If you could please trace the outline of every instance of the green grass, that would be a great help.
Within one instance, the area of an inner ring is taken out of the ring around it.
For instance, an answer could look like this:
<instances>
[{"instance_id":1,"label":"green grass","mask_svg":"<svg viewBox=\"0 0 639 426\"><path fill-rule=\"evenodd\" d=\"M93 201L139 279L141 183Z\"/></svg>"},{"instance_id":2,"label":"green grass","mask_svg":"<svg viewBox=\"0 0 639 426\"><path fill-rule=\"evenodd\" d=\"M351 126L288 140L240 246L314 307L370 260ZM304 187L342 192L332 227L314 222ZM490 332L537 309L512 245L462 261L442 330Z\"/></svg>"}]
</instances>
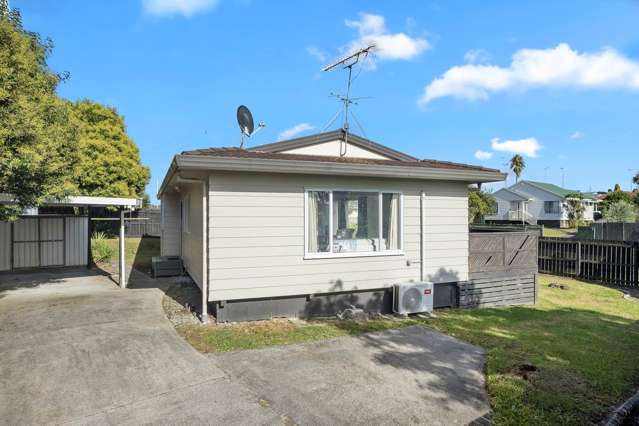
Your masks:
<instances>
[{"instance_id":1,"label":"green grass","mask_svg":"<svg viewBox=\"0 0 639 426\"><path fill-rule=\"evenodd\" d=\"M542 276L540 280L540 304L533 306L507 307L488 309L438 311L437 319L427 320L416 319L400 320L379 319L363 323L328 321L285 321L253 322L222 326L188 326L179 328L178 332L197 349L203 352L231 351L319 340L417 324L433 328L485 348L487 352L487 363L485 370L495 424L585 424L601 420L609 411L610 407L626 398L639 384L639 302L623 299L620 292L606 287L558 277ZM526 363L535 366L538 370L524 375L520 367ZM568 290L549 288L549 282L560 282L568 285Z\"/></svg>"},{"instance_id":2,"label":"green grass","mask_svg":"<svg viewBox=\"0 0 639 426\"><path fill-rule=\"evenodd\" d=\"M577 228L552 228L544 227L543 232L543 237L560 237L564 238L576 236Z\"/></svg>"},{"instance_id":3,"label":"green grass","mask_svg":"<svg viewBox=\"0 0 639 426\"><path fill-rule=\"evenodd\" d=\"M392 320L380 319L365 322L343 321L299 321L279 320L248 322L229 325L213 325L208 327L196 326L186 326L178 327L178 331L193 347L202 352L222 352L261 348L276 345L283 345L306 342L379 331L411 325L419 324L421 322L414 320Z\"/></svg>"},{"instance_id":4,"label":"green grass","mask_svg":"<svg viewBox=\"0 0 639 426\"><path fill-rule=\"evenodd\" d=\"M160 255L160 239L151 237L125 237L125 259L126 263L141 271L148 272L151 268L151 257ZM117 264L119 253L118 238L108 238L107 242L114 250L114 254L108 263Z\"/></svg>"}]
</instances>

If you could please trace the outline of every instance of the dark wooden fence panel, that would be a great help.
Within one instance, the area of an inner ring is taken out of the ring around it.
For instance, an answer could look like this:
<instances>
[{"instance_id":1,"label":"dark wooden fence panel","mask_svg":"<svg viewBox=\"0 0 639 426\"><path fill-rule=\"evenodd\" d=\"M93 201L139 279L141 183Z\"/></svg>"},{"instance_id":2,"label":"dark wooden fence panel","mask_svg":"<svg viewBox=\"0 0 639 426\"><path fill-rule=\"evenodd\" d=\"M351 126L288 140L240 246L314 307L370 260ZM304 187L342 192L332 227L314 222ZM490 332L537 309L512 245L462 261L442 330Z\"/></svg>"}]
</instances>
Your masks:
<instances>
[{"instance_id":1,"label":"dark wooden fence panel","mask_svg":"<svg viewBox=\"0 0 639 426\"><path fill-rule=\"evenodd\" d=\"M639 242L621 241L581 240L543 237L539 239L539 271L545 273L580 278L601 283L624 286L639 286Z\"/></svg>"},{"instance_id":2,"label":"dark wooden fence panel","mask_svg":"<svg viewBox=\"0 0 639 426\"><path fill-rule=\"evenodd\" d=\"M460 296L460 307L465 308L523 304L534 304L538 299L537 264L538 235L534 232L471 232L469 238L469 280L459 284Z\"/></svg>"}]
</instances>

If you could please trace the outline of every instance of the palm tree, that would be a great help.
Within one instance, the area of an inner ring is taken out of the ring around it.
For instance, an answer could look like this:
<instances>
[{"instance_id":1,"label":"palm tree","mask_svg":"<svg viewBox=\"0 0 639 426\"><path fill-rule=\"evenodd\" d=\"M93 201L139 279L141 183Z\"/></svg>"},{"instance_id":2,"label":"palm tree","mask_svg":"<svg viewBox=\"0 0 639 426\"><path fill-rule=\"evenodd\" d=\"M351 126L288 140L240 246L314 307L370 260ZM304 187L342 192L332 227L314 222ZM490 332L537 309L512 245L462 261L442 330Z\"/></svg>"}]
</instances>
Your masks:
<instances>
[{"instance_id":1,"label":"palm tree","mask_svg":"<svg viewBox=\"0 0 639 426\"><path fill-rule=\"evenodd\" d=\"M511 158L510 163L510 168L516 176L516 182L518 182L518 180L526 166L525 162L522 156L518 154L516 154Z\"/></svg>"}]
</instances>

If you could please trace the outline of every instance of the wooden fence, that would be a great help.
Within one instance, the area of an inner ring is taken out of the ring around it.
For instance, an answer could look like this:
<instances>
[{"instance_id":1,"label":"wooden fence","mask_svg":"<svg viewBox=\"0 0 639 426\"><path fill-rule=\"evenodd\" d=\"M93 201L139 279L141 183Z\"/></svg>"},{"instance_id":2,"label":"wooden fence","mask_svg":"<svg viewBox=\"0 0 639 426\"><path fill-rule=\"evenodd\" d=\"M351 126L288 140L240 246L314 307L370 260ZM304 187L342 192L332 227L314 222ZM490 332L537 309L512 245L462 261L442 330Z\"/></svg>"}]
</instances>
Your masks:
<instances>
[{"instance_id":1,"label":"wooden fence","mask_svg":"<svg viewBox=\"0 0 639 426\"><path fill-rule=\"evenodd\" d=\"M538 295L537 266L537 241L538 237L535 232L471 232L469 238L469 280L459 284L460 298L460 307L464 308L490 306L537 303Z\"/></svg>"},{"instance_id":2,"label":"wooden fence","mask_svg":"<svg viewBox=\"0 0 639 426\"><path fill-rule=\"evenodd\" d=\"M639 243L627 241L578 240L559 238L541 237L539 241L539 255L538 264L540 272L583 279L608 284L624 286L639 286Z\"/></svg>"}]
</instances>

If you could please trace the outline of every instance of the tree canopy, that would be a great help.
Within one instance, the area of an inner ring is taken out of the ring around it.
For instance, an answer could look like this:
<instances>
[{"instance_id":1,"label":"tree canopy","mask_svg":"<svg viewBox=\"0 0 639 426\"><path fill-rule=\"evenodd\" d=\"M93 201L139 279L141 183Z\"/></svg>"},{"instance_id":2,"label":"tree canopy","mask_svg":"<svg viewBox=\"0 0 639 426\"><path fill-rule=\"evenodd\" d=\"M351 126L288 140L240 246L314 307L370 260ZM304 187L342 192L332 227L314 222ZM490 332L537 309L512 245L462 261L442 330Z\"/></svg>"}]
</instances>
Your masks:
<instances>
[{"instance_id":1,"label":"tree canopy","mask_svg":"<svg viewBox=\"0 0 639 426\"><path fill-rule=\"evenodd\" d=\"M70 104L75 125L78 130L79 144L79 160L73 174L73 181L82 195L105 196L143 197L150 174L149 169L140 163L140 156L138 148L131 138L127 135L123 117L119 115L115 109L87 100Z\"/></svg>"},{"instance_id":2,"label":"tree canopy","mask_svg":"<svg viewBox=\"0 0 639 426\"><path fill-rule=\"evenodd\" d=\"M583 219L585 208L582 202L584 196L580 193L570 193L565 197L565 201L567 210L567 215L570 228L571 227L577 227Z\"/></svg>"},{"instance_id":3,"label":"tree canopy","mask_svg":"<svg viewBox=\"0 0 639 426\"><path fill-rule=\"evenodd\" d=\"M525 161L521 155L517 154L516 154L511 158L510 163L510 167L516 176L516 180L517 182L522 173L526 166Z\"/></svg>"},{"instance_id":4,"label":"tree canopy","mask_svg":"<svg viewBox=\"0 0 639 426\"><path fill-rule=\"evenodd\" d=\"M628 193L623 191L616 185L614 191L609 192L601 202L601 207L602 215L606 216L605 214L610 205L620 201L624 201L632 204L632 197Z\"/></svg>"},{"instance_id":5,"label":"tree canopy","mask_svg":"<svg viewBox=\"0 0 639 426\"><path fill-rule=\"evenodd\" d=\"M38 34L24 30L19 13L14 10L9 11L5 1L0 1L0 193L10 194L16 199L13 205L0 205L0 220L13 219L26 208L38 206L47 199L77 194L87 195L143 197L145 187L149 179L149 169L141 164L138 148L127 134L123 118L113 109L88 100L72 102L57 97L56 88L68 75L53 72L47 65L47 58L53 47L51 40L43 40Z\"/></svg>"},{"instance_id":6,"label":"tree canopy","mask_svg":"<svg viewBox=\"0 0 639 426\"><path fill-rule=\"evenodd\" d=\"M468 206L469 210L468 215L469 223L475 223L479 222L487 215L491 214L496 210L497 206L495 198L490 194L480 190L475 191L470 191L468 195Z\"/></svg>"},{"instance_id":7,"label":"tree canopy","mask_svg":"<svg viewBox=\"0 0 639 426\"><path fill-rule=\"evenodd\" d=\"M0 205L0 219L13 218L26 207L37 206L48 197L62 197L77 190L69 176L77 161L77 136L74 128L69 125L69 110L55 92L58 85L65 77L51 71L46 64L46 59L53 46L50 40L42 40L37 34L25 31L22 26L19 14L7 12L5 4L0 4L0 45L0 193L11 194L15 197L16 205Z\"/></svg>"}]
</instances>

